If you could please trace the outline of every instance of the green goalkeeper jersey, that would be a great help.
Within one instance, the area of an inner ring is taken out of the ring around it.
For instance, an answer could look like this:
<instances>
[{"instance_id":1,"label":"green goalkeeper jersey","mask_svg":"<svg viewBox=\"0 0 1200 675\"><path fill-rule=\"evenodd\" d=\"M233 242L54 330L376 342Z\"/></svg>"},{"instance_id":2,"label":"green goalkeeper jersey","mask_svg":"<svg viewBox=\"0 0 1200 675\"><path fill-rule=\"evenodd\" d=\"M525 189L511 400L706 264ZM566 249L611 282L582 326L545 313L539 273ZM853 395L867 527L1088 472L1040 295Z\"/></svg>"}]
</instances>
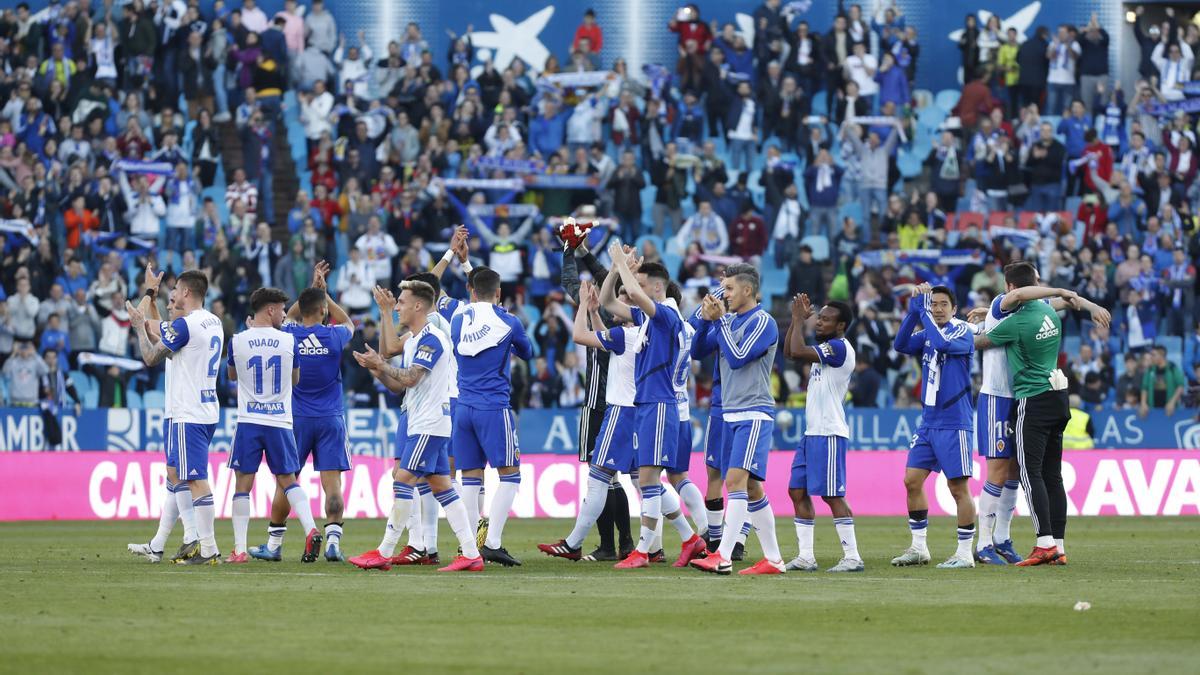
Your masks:
<instances>
[{"instance_id":1,"label":"green goalkeeper jersey","mask_svg":"<svg viewBox=\"0 0 1200 675\"><path fill-rule=\"evenodd\" d=\"M1029 398L1051 390L1049 378L1057 366L1063 328L1057 313L1046 302L1026 302L1019 309L997 325L987 335L993 344L1005 347L1013 386L1013 397L1018 398Z\"/></svg>"}]
</instances>

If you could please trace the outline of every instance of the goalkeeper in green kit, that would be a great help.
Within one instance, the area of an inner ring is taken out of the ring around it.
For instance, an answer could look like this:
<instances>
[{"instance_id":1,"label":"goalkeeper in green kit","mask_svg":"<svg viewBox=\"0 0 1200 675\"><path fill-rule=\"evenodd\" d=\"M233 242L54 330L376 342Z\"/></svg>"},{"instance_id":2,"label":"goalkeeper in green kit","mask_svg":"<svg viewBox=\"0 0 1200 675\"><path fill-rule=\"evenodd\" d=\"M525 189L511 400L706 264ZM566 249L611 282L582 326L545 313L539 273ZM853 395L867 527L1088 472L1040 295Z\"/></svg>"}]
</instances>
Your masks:
<instances>
[{"instance_id":1,"label":"goalkeeper in green kit","mask_svg":"<svg viewBox=\"0 0 1200 675\"><path fill-rule=\"evenodd\" d=\"M1070 417L1066 376L1057 368L1062 336L1062 325L1057 314L1047 302L1034 301L1025 303L987 333L976 336L976 349L1005 348L1012 379L1013 396L1016 402L1013 423L1013 435L1021 482L1027 497L1037 539L1033 552L1017 566L1067 563L1062 549L1067 517L1067 499L1062 477L1063 431ZM1029 262L1015 262L1004 269L1007 291L1038 284L1037 270Z\"/></svg>"}]
</instances>

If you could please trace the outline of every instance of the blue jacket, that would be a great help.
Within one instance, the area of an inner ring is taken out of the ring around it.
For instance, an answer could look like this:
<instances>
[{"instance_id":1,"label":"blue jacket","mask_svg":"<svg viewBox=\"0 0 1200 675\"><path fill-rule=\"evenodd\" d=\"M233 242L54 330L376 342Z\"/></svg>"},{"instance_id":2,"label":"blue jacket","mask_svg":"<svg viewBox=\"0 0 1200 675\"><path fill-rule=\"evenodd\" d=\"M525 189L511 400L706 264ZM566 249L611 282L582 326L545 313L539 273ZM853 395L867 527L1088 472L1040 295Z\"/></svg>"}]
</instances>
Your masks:
<instances>
[{"instance_id":1,"label":"blue jacket","mask_svg":"<svg viewBox=\"0 0 1200 675\"><path fill-rule=\"evenodd\" d=\"M1092 127L1092 118L1086 114L1083 118L1063 118L1058 125L1057 132L1065 136L1065 145L1069 159L1082 157L1086 144L1083 136L1087 130Z\"/></svg>"},{"instance_id":2,"label":"blue jacket","mask_svg":"<svg viewBox=\"0 0 1200 675\"><path fill-rule=\"evenodd\" d=\"M831 186L818 192L816 184L818 173L818 167L814 165L806 168L804 174L804 185L810 207L819 208L831 208L836 207L839 199L840 181L844 172L843 168L836 166L832 166L833 173Z\"/></svg>"},{"instance_id":3,"label":"blue jacket","mask_svg":"<svg viewBox=\"0 0 1200 675\"><path fill-rule=\"evenodd\" d=\"M531 121L529 126L530 144L534 151L540 153L543 157L547 157L555 152L563 145L568 114L566 111L561 111L551 118L547 118L543 115L539 115Z\"/></svg>"}]
</instances>

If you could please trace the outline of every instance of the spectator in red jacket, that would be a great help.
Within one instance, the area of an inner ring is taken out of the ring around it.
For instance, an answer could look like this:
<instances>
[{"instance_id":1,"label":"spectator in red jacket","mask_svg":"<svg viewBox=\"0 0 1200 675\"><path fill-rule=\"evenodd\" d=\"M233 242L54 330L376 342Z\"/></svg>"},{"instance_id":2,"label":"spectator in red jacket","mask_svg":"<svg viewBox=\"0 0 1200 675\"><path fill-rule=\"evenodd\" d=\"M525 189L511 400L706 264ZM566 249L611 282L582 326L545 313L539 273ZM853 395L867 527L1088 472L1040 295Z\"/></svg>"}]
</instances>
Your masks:
<instances>
[{"instance_id":1,"label":"spectator in red jacket","mask_svg":"<svg viewBox=\"0 0 1200 675\"><path fill-rule=\"evenodd\" d=\"M83 233L88 232L93 232L99 229L99 220L95 213L85 207L85 195L79 194L72 200L72 208L63 215L66 232L66 241L69 248L76 249L80 246Z\"/></svg>"},{"instance_id":2,"label":"spectator in red jacket","mask_svg":"<svg viewBox=\"0 0 1200 675\"><path fill-rule=\"evenodd\" d=\"M603 37L602 29L596 21L594 10L589 8L584 12L583 21L576 31L572 45L572 52L579 50L579 46L581 39L587 39L590 44L590 52L594 54L599 52L602 49Z\"/></svg>"},{"instance_id":3,"label":"spectator in red jacket","mask_svg":"<svg viewBox=\"0 0 1200 675\"><path fill-rule=\"evenodd\" d=\"M760 257L766 250L769 239L769 234L763 219L756 213L753 201L747 200L742 205L741 214L730 224L730 254L746 259Z\"/></svg>"},{"instance_id":4,"label":"spectator in red jacket","mask_svg":"<svg viewBox=\"0 0 1200 675\"><path fill-rule=\"evenodd\" d=\"M688 4L679 10L674 17L668 22L668 28L679 35L678 43L681 49L688 40L695 40L697 45L697 53L707 53L713 39L713 35L709 27L701 20L699 8L694 4Z\"/></svg>"},{"instance_id":5,"label":"spectator in red jacket","mask_svg":"<svg viewBox=\"0 0 1200 675\"><path fill-rule=\"evenodd\" d=\"M1084 171L1084 183L1088 191L1097 194L1100 190L1094 178L1098 178L1107 185L1112 180L1113 166L1114 162L1111 148L1107 144L1100 140L1095 129L1088 129L1085 133L1085 155L1092 158L1089 162L1091 170Z\"/></svg>"},{"instance_id":6,"label":"spectator in red jacket","mask_svg":"<svg viewBox=\"0 0 1200 675\"><path fill-rule=\"evenodd\" d=\"M960 99L951 112L960 119L964 132L973 131L981 115L986 114L994 107L994 101L989 88L982 73L977 73L975 77L964 86Z\"/></svg>"},{"instance_id":7,"label":"spectator in red jacket","mask_svg":"<svg viewBox=\"0 0 1200 675\"><path fill-rule=\"evenodd\" d=\"M1108 221L1107 207L1101 203L1100 195L1090 194L1084 197L1078 209L1075 220L1084 224L1085 228L1084 241L1091 241L1105 233Z\"/></svg>"}]
</instances>

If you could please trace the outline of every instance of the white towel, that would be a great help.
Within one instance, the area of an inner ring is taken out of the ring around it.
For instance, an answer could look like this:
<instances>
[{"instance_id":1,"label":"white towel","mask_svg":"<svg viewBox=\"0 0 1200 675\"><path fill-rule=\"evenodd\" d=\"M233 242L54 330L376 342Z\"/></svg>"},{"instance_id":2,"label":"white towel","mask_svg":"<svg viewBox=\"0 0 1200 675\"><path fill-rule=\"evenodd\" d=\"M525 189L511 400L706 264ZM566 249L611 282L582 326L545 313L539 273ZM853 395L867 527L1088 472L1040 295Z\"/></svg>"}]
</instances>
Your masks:
<instances>
[{"instance_id":1,"label":"white towel","mask_svg":"<svg viewBox=\"0 0 1200 675\"><path fill-rule=\"evenodd\" d=\"M497 314L495 306L490 303L478 302L469 304L457 312L463 314L463 319L459 339L455 349L463 356L474 356L501 343L511 332L511 327Z\"/></svg>"}]
</instances>

